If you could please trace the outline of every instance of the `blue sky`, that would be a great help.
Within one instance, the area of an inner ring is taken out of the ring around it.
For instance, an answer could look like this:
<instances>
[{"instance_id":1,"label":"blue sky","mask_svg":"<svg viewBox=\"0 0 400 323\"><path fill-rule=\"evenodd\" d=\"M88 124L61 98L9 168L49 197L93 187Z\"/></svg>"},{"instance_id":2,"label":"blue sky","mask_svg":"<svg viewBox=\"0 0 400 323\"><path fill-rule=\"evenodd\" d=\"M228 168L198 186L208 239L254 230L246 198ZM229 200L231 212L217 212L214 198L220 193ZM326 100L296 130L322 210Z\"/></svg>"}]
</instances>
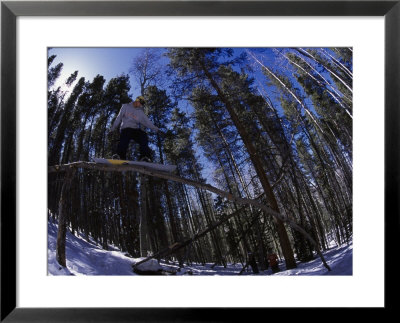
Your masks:
<instances>
[{"instance_id":1,"label":"blue sky","mask_svg":"<svg viewBox=\"0 0 400 323\"><path fill-rule=\"evenodd\" d=\"M84 77L88 81L92 81L94 77L98 74L102 75L106 80L106 84L112 78L124 74L129 74L129 70L132 64L133 58L141 52L144 48L94 48L51 48L48 55L57 55L52 65L53 67L60 62L64 64L61 76L57 81L56 85L61 85L74 72L78 70L78 77ZM131 78L131 93L134 95L138 94L138 90L132 76Z\"/></svg>"},{"instance_id":2,"label":"blue sky","mask_svg":"<svg viewBox=\"0 0 400 323\"><path fill-rule=\"evenodd\" d=\"M61 86L69 76L77 70L79 71L78 78L85 77L85 81L92 81L94 77L98 74L102 75L106 80L106 84L112 78L124 74L128 74L134 58L146 48L112 47L55 47L50 49L48 55L57 55L52 65L53 66L59 63L63 63L63 71L54 86ZM140 95L135 79L130 74L131 86L130 95L135 96ZM241 53L243 48L236 48L234 52L235 56ZM264 57L272 58L270 54Z\"/></svg>"}]
</instances>

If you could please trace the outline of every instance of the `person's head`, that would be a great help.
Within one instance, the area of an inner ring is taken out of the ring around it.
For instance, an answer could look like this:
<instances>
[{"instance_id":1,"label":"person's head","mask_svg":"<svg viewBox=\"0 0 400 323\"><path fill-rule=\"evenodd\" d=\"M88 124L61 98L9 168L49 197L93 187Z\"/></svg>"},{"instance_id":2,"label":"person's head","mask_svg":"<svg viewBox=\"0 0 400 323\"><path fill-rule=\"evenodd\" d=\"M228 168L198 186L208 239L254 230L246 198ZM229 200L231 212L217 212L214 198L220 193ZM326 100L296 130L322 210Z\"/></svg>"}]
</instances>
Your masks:
<instances>
[{"instance_id":1,"label":"person's head","mask_svg":"<svg viewBox=\"0 0 400 323\"><path fill-rule=\"evenodd\" d=\"M134 100L133 105L136 107L141 107L145 104L145 100L144 100L143 96L139 96Z\"/></svg>"}]
</instances>

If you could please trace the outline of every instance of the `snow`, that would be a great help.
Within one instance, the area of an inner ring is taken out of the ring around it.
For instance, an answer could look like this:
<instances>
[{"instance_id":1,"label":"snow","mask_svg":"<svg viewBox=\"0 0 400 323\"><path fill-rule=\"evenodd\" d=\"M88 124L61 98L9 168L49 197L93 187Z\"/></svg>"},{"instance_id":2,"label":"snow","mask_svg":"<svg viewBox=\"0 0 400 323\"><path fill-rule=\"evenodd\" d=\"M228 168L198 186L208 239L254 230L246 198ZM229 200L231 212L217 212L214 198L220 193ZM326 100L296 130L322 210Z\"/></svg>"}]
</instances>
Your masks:
<instances>
[{"instance_id":1,"label":"snow","mask_svg":"<svg viewBox=\"0 0 400 323\"><path fill-rule=\"evenodd\" d=\"M145 258L133 258L128 256L114 247L109 247L110 250L104 250L90 238L88 242L83 236L74 236L67 230L66 250L67 268L60 266L56 259L57 224L49 220L48 227L48 275L115 275L136 275L132 270L132 264L136 263ZM339 275L348 276L352 275L353 261L353 247L351 242L347 245L337 246L335 245L323 253L325 259L332 270L328 271L323 265L321 259L317 256L311 261L304 263L298 262L296 269L285 270L285 265L283 261L279 261L280 272L273 274L271 268L254 275L250 268L246 269L242 274L243 276L247 275L301 276L318 275ZM225 268L221 266L208 263L203 266L202 264L195 264L188 266L185 262L185 267L180 269L177 264L161 262L160 265L155 258L138 266L138 269L144 271L148 270L155 271L162 269L169 271L176 271L176 275L200 275L204 276L217 275L238 275L243 268L242 264L230 264Z\"/></svg>"},{"instance_id":2,"label":"snow","mask_svg":"<svg viewBox=\"0 0 400 323\"><path fill-rule=\"evenodd\" d=\"M58 228L57 224L49 222L48 227L48 274L51 275L132 275L132 258L125 256L122 252L115 250L108 251L103 249L93 241L89 242L82 237L76 237L67 230L66 250L67 268L60 267L56 259L56 250L57 232Z\"/></svg>"},{"instance_id":3,"label":"snow","mask_svg":"<svg viewBox=\"0 0 400 323\"><path fill-rule=\"evenodd\" d=\"M289 270L282 271L285 267L280 263L281 272L276 273L275 275L352 275L352 263L353 265L352 256L352 244L347 245L333 248L323 253L325 259L332 270L331 272L327 271L319 257L315 257L315 259L309 262L305 263L297 263L297 268Z\"/></svg>"}]
</instances>

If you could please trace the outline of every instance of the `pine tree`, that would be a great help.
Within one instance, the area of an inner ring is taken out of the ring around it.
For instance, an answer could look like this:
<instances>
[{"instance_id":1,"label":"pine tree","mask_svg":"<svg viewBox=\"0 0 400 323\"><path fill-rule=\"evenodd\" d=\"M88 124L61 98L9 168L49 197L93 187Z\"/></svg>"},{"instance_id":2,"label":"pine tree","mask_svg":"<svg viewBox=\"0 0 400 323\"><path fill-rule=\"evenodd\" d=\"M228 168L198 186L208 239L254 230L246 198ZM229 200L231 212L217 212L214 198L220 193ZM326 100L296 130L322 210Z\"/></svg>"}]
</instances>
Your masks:
<instances>
[{"instance_id":1,"label":"pine tree","mask_svg":"<svg viewBox=\"0 0 400 323\"><path fill-rule=\"evenodd\" d=\"M54 165L59 164L65 137L66 130L71 120L71 117L76 107L75 105L78 99L84 88L85 80L84 78L80 78L78 82L75 86L71 94L67 100L64 106L63 114L59 123L55 131L55 138L53 143L51 147L49 147L49 152L48 161L49 165Z\"/></svg>"}]
</instances>

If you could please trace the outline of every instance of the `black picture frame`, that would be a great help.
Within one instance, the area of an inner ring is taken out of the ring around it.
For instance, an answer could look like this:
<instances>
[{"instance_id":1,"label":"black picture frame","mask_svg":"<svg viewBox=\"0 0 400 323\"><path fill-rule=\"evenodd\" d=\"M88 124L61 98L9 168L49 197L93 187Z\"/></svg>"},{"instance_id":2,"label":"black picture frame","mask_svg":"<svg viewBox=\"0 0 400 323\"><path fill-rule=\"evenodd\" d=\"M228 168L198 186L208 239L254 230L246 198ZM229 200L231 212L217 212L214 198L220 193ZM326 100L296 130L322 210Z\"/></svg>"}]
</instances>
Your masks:
<instances>
[{"instance_id":1,"label":"black picture frame","mask_svg":"<svg viewBox=\"0 0 400 323\"><path fill-rule=\"evenodd\" d=\"M16 308L17 291L16 287L16 211L17 193L16 172L16 89L17 85L16 72L16 19L20 16L384 16L385 20L385 249L385 309L390 309L393 305L389 298L389 286L398 286L398 278L389 279L390 264L396 251L390 239L399 229L399 133L400 47L400 1L255 1L197 1L30 1L2 1L1 6L1 297L1 322L85 322L89 321L104 322L145 322L237 321L241 315L265 315L264 309L224 308L81 308Z\"/></svg>"}]
</instances>

